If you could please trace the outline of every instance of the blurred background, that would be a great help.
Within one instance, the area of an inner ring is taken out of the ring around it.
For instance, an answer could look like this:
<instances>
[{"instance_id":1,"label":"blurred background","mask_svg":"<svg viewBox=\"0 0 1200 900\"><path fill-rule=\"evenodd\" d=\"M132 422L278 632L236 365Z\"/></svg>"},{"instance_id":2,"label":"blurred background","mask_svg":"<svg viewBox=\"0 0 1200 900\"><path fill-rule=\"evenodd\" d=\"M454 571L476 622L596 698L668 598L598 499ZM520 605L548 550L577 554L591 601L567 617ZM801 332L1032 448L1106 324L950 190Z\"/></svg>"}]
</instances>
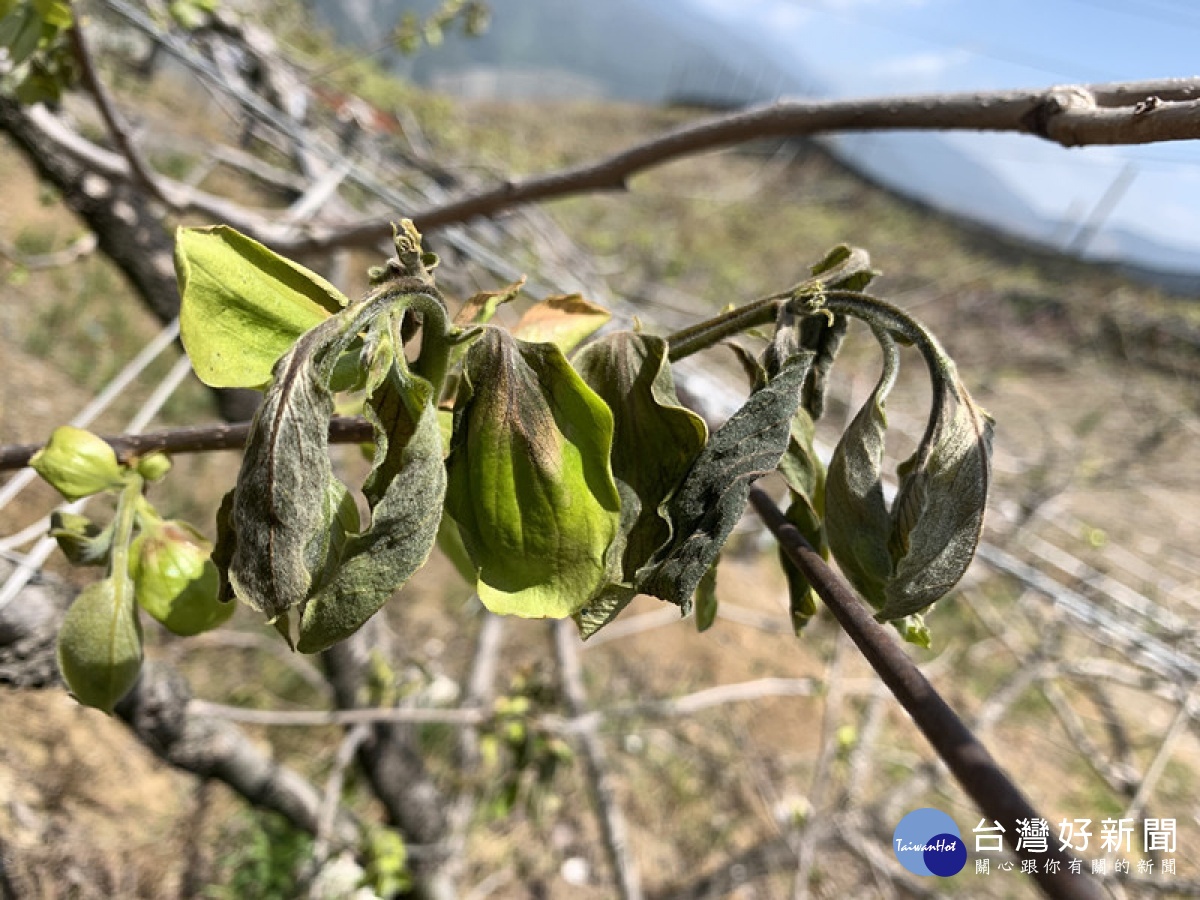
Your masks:
<instances>
[{"instance_id":1,"label":"blurred background","mask_svg":"<svg viewBox=\"0 0 1200 900\"><path fill-rule=\"evenodd\" d=\"M865 247L883 275L872 289L929 324L957 362L964 383L997 420L994 487L983 546L964 582L929 613L933 647L906 649L1047 818L1053 840L1066 820L1091 819L1091 843L1078 853L1114 897L1200 896L1199 562L1200 294L1200 151L1192 143L1068 150L1014 134L878 134L764 141L672 163L634 178L625 192L575 197L431 232L440 283L454 303L527 275L527 292L503 322L546 294L579 292L614 311L613 325L663 333L794 284L836 243ZM261 212L290 229L405 216L504 179L586 161L707 116L783 97L840 98L1188 76L1200 15L1184 2L798 2L493 0L487 30L469 38L454 24L406 55L396 48L405 13L428 17L436 2L228 3L250 28L182 30L159 8L96 0L85 4L102 73L154 168L166 177ZM449 562L437 555L379 618L356 702L434 710L495 701L533 716L572 716L570 659L577 660L616 808L646 897L1035 897L1035 887L1006 854L973 852L979 815L853 646L824 612L795 636L773 541L748 514L722 559L717 623L703 635L675 609L643 597L587 644L568 643L543 622L488 618ZM321 897L310 860L336 857L302 828L160 758L162 749L30 676L28 649L0 635L0 720L10 723L0 747L0 897ZM0 148L0 355L0 443L36 442L86 409L98 433L218 421L218 409L172 343L170 302L152 303L132 261L113 263L62 200L77 196L48 176L8 118ZM474 733L447 723L387 729L449 821L427 833L407 831L350 757L343 728L239 725L257 751L330 793L364 822L402 836L417 884L448 857L459 897L613 897L618 883L592 799L594 746L520 716L515 726ZM147 622L148 658L180 674L198 700L269 713L331 708L329 662L290 654L272 631L243 609L225 629L182 641ZM68 593L94 576L34 553L57 495L43 484L0 485L0 583ZM950 814L973 851L962 874L945 880L907 874L890 851L893 830L905 813L930 805ZM212 535L216 504L237 475L237 454L181 456L154 502ZM817 439L827 453L878 379L880 358L867 330L853 330L839 359ZM718 423L747 392L734 355L720 348L677 368L680 393ZM911 452L923 429L929 389L918 357L906 354L889 412L888 473ZM301 259L354 297L383 249L320 252ZM61 120L98 147L116 148L93 104L79 91L63 99ZM1099 845L1103 819L1132 823L1129 849L1109 853ZM346 481L366 473L358 448L336 447L333 461ZM158 212L161 244L175 224L211 221L204 211ZM1146 846L1147 821L1176 823L1171 850Z\"/></svg>"}]
</instances>

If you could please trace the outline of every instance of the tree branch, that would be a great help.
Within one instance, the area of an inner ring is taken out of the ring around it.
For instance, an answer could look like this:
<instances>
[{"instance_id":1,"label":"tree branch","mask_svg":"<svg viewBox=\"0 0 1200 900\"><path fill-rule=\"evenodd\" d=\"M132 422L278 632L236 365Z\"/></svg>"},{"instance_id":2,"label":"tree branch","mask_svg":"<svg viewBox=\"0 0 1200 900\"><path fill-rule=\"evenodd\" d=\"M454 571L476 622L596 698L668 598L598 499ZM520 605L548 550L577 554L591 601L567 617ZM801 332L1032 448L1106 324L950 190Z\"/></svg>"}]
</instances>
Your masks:
<instances>
[{"instance_id":1,"label":"tree branch","mask_svg":"<svg viewBox=\"0 0 1200 900\"><path fill-rule=\"evenodd\" d=\"M791 561L798 567L942 759L965 792L986 817L1002 822L1042 818L985 748L936 691L883 626L879 624L850 587L834 573L760 487L751 489L750 502ZM1044 894L1056 900L1099 900L1103 895L1095 881L1086 875L1069 873L1070 857L1051 845L1048 854L1032 854L1027 850L1017 852L1018 857L1036 860L1047 857L1057 859L1061 868L1056 874L1036 869L1034 877Z\"/></svg>"},{"instance_id":2,"label":"tree branch","mask_svg":"<svg viewBox=\"0 0 1200 900\"><path fill-rule=\"evenodd\" d=\"M421 231L431 231L479 216L490 216L518 205L584 193L625 189L630 178L653 167L715 149L768 137L789 138L827 133L887 130L962 130L1028 133L1065 146L1132 144L1200 138L1200 79L1169 79L1152 81L1050 88L1042 90L957 93L841 101L784 101L691 124L600 159L529 178L511 180L497 186L410 214ZM314 232L311 236L273 244L281 252L305 253L334 246L373 246L390 234L388 223L370 221L338 231Z\"/></svg>"}]
</instances>

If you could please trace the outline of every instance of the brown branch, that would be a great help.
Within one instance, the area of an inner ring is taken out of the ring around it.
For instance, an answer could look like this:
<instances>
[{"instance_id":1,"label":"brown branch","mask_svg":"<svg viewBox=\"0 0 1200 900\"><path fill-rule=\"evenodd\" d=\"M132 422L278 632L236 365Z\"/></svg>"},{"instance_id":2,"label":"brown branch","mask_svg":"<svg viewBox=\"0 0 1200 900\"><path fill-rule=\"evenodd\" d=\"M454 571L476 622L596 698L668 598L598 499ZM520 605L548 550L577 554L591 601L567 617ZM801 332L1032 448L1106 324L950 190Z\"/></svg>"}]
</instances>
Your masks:
<instances>
[{"instance_id":1,"label":"brown branch","mask_svg":"<svg viewBox=\"0 0 1200 900\"><path fill-rule=\"evenodd\" d=\"M823 133L889 130L965 130L1029 133L1064 146L1131 144L1200 138L1200 79L1169 79L1152 81L1020 91L973 92L843 101L784 101L691 124L600 159L529 178L511 180L490 189L410 213L420 230L430 231L479 216L490 216L519 205L584 193L623 190L634 175L675 160L761 138L810 136ZM335 246L373 246L390 235L389 224L370 220L339 231L314 232L310 237L273 243L280 252L304 253Z\"/></svg>"},{"instance_id":2,"label":"brown branch","mask_svg":"<svg viewBox=\"0 0 1200 900\"><path fill-rule=\"evenodd\" d=\"M171 454L240 449L245 444L251 423L243 422L235 424L218 423L209 425L170 428L136 435L128 434L103 436L123 462L154 451L159 451ZM360 417L334 417L329 422L329 443L354 443L369 442L374 438L370 423ZM0 471L23 468L40 448L42 444L0 446Z\"/></svg>"},{"instance_id":3,"label":"brown branch","mask_svg":"<svg viewBox=\"0 0 1200 900\"><path fill-rule=\"evenodd\" d=\"M934 748L958 782L986 818L1002 822L1042 818L981 743L931 685L887 630L879 624L846 582L836 575L764 492L758 487L751 489L750 502L792 562L799 568L867 659ZM1036 870L1034 878L1045 895L1056 900L1099 900L1103 895L1093 878L1069 873L1071 858L1052 846L1048 854L1030 854L1027 850L1016 852L1021 859L1055 858L1061 866L1057 873Z\"/></svg>"}]
</instances>

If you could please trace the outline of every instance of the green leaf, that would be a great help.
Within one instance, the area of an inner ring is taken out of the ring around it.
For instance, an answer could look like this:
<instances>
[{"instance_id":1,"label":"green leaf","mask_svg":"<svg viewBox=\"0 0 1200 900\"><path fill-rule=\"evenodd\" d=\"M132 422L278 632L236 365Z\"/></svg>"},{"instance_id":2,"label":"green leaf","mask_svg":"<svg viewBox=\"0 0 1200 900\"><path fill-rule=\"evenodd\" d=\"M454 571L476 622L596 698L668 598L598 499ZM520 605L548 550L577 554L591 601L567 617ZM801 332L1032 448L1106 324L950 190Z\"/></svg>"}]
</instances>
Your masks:
<instances>
[{"instance_id":1,"label":"green leaf","mask_svg":"<svg viewBox=\"0 0 1200 900\"><path fill-rule=\"evenodd\" d=\"M583 382L555 345L525 343L489 326L466 354L455 414L455 424L448 470L447 510L458 524L466 547L479 571L476 589L485 606L497 613L536 617L565 617L584 607L607 582L606 554L619 526L620 502L609 464L614 420L606 404Z\"/></svg>"},{"instance_id":2,"label":"green leaf","mask_svg":"<svg viewBox=\"0 0 1200 900\"><path fill-rule=\"evenodd\" d=\"M708 630L715 622L718 611L718 602L716 593L717 575L719 561L719 557L701 579L695 591L695 599L696 603L695 616L697 631L702 633Z\"/></svg>"},{"instance_id":3,"label":"green leaf","mask_svg":"<svg viewBox=\"0 0 1200 900\"><path fill-rule=\"evenodd\" d=\"M825 527L830 548L845 576L876 609L884 605L886 585L892 574L892 559L888 549L891 521L883 491L882 472L886 426L886 399L895 382L899 366L899 351L889 333L876 329L875 334L884 354L884 369L873 392L844 433L831 458L825 485Z\"/></svg>"},{"instance_id":4,"label":"green leaf","mask_svg":"<svg viewBox=\"0 0 1200 900\"><path fill-rule=\"evenodd\" d=\"M8 61L11 68L15 68L23 63L38 49L46 30L43 22L31 6L23 6L13 14L5 17L0 23L0 46L8 47Z\"/></svg>"},{"instance_id":5,"label":"green leaf","mask_svg":"<svg viewBox=\"0 0 1200 900\"><path fill-rule=\"evenodd\" d=\"M516 337L531 342L549 342L558 346L564 353L568 353L592 335L611 319L611 312L588 301L578 294L551 296L528 308L512 331Z\"/></svg>"},{"instance_id":6,"label":"green leaf","mask_svg":"<svg viewBox=\"0 0 1200 900\"><path fill-rule=\"evenodd\" d=\"M272 619L305 600L312 586L314 574L323 563L334 512L328 500L333 474L327 451L327 425L334 406L328 383L336 360L348 339L346 325L341 316L328 319L301 337L281 359L251 427L231 509L231 533L236 536L227 576L238 598Z\"/></svg>"},{"instance_id":7,"label":"green leaf","mask_svg":"<svg viewBox=\"0 0 1200 900\"><path fill-rule=\"evenodd\" d=\"M430 383L409 373L398 356L387 380L377 386L369 397L365 411L374 426L377 445L373 468L363 488L372 512L371 526L364 534L351 534L337 555L336 573L322 584L305 605L300 624L299 651L308 653L320 651L356 632L425 563L437 537L446 484L441 435Z\"/></svg>"},{"instance_id":8,"label":"green leaf","mask_svg":"<svg viewBox=\"0 0 1200 900\"><path fill-rule=\"evenodd\" d=\"M933 435L926 453L923 447L900 467L901 485L893 508L890 544L895 570L885 592L885 603L879 613L880 620L901 618L923 610L949 591L961 578L971 562L980 537L989 487L992 421L955 379L934 411Z\"/></svg>"},{"instance_id":9,"label":"green leaf","mask_svg":"<svg viewBox=\"0 0 1200 900\"><path fill-rule=\"evenodd\" d=\"M64 0L33 0L33 6L41 18L46 24L62 29L70 27L72 23L72 14L70 4Z\"/></svg>"},{"instance_id":10,"label":"green leaf","mask_svg":"<svg viewBox=\"0 0 1200 900\"><path fill-rule=\"evenodd\" d=\"M55 538L59 548L73 565L82 566L106 565L112 552L113 530L111 526L103 529L85 516L61 510L56 510L51 513L49 536Z\"/></svg>"},{"instance_id":11,"label":"green leaf","mask_svg":"<svg viewBox=\"0 0 1200 900\"><path fill-rule=\"evenodd\" d=\"M730 532L743 513L752 483L777 467L789 441L791 421L798 407L800 388L812 358L804 353L785 362L776 377L750 396L742 408L714 433L667 507L672 527L671 539L638 574L637 588L680 606L685 612L690 608L692 595L704 574L711 568Z\"/></svg>"},{"instance_id":12,"label":"green leaf","mask_svg":"<svg viewBox=\"0 0 1200 900\"><path fill-rule=\"evenodd\" d=\"M580 376L613 411L614 431L611 466L621 499L620 554L622 564L614 579L631 583L637 572L671 536L670 524L660 507L673 495L708 440L705 420L679 403L667 359L669 345L661 337L620 331L583 348L572 361Z\"/></svg>"},{"instance_id":13,"label":"green leaf","mask_svg":"<svg viewBox=\"0 0 1200 900\"><path fill-rule=\"evenodd\" d=\"M110 713L136 682L142 663L142 633L135 606L133 584L123 571L89 586L80 593L66 613L59 633L57 652L59 668L69 689L80 703Z\"/></svg>"},{"instance_id":14,"label":"green leaf","mask_svg":"<svg viewBox=\"0 0 1200 900\"><path fill-rule=\"evenodd\" d=\"M347 304L346 298L322 278L225 225L208 228L179 228L177 234L175 261L181 299L180 334L198 377L212 387L260 387L268 381L276 361L305 333Z\"/></svg>"}]
</instances>

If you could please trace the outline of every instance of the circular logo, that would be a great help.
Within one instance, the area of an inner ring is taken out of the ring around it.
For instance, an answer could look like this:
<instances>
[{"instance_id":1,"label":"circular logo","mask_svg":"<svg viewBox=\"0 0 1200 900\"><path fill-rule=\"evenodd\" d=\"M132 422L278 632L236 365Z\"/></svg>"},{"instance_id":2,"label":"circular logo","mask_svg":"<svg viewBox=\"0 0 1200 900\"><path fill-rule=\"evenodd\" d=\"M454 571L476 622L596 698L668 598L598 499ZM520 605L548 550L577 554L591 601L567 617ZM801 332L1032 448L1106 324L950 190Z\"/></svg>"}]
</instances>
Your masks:
<instances>
[{"instance_id":1,"label":"circular logo","mask_svg":"<svg viewBox=\"0 0 1200 900\"><path fill-rule=\"evenodd\" d=\"M947 877L953 876L962 870L967 860L967 849L957 825L945 812L932 808L922 808L909 813L900 820L893 834L893 852L900 863L909 871L917 875Z\"/></svg>"}]
</instances>

